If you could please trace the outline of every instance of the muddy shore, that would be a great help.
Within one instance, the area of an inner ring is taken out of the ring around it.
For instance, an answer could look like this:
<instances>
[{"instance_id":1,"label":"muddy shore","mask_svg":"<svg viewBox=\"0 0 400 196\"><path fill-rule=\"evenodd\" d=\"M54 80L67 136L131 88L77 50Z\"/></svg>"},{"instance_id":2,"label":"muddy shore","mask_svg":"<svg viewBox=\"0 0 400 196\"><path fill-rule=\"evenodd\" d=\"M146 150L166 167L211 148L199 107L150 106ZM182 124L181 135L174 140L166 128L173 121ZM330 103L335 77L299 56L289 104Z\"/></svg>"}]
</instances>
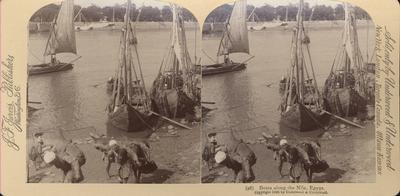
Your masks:
<instances>
[{"instance_id":1,"label":"muddy shore","mask_svg":"<svg viewBox=\"0 0 400 196\"><path fill-rule=\"evenodd\" d=\"M148 141L149 141L152 148L151 153L151 157L156 163L158 168L153 174L143 174L142 179L142 183L198 183L200 178L200 138L200 130L199 125L193 125L191 130L174 127L170 125L166 124L155 131ZM105 164L101 159L102 153L94 148L92 142L89 138L89 131L77 131L74 133L65 133L64 136L66 139L70 139L77 144L80 149L85 153L86 159L86 163L82 167L83 174L85 178L81 183L119 183L116 175L117 173L115 164L112 165L110 170L111 178L106 177ZM29 172L28 182L37 183L57 183L61 182L62 176L61 170L51 167L46 167L35 171L32 164L29 164L28 172ZM58 138L55 133L45 133L43 136L45 143L50 144L57 142ZM28 144L32 144L32 138L29 138ZM128 140L136 140L132 138L123 138Z\"/></svg>"},{"instance_id":2,"label":"muddy shore","mask_svg":"<svg viewBox=\"0 0 400 196\"><path fill-rule=\"evenodd\" d=\"M375 152L375 126L373 121L368 121L363 124L366 127L363 129L347 126L341 128L337 126L330 128L325 135L319 137L318 139L322 147L321 152L322 158L328 162L330 168L321 173L314 174L313 182L318 183L362 183L375 182L376 173L375 167L376 163ZM265 143L254 142L258 139L256 137L249 140L246 140L257 156L257 161L253 168L256 178L254 183L286 183L290 182L288 176L280 177L278 170L278 162L273 159L273 153L265 147ZM225 168L220 168L209 171L203 161L202 168L202 183L228 183L232 181L233 177L233 172ZM288 174L288 165L286 162L282 170L284 174ZM306 182L306 177L304 172L299 182ZM296 143L295 139L288 139L290 143ZM221 139L224 140L222 135Z\"/></svg>"}]
</instances>

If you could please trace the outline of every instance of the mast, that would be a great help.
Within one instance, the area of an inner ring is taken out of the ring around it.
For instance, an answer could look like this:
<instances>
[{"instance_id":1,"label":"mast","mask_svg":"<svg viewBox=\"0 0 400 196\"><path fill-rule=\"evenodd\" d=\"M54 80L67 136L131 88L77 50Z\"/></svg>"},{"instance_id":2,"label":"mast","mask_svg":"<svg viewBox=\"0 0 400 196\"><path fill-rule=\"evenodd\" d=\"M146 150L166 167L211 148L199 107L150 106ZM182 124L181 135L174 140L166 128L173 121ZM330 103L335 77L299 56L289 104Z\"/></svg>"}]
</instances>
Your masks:
<instances>
[{"instance_id":1,"label":"mast","mask_svg":"<svg viewBox=\"0 0 400 196\"><path fill-rule=\"evenodd\" d=\"M115 20L115 4L113 7L112 21L114 24Z\"/></svg>"},{"instance_id":2,"label":"mast","mask_svg":"<svg viewBox=\"0 0 400 196\"><path fill-rule=\"evenodd\" d=\"M285 18L285 22L288 22L288 6L286 6L286 12L285 16L286 14Z\"/></svg>"},{"instance_id":3,"label":"mast","mask_svg":"<svg viewBox=\"0 0 400 196\"><path fill-rule=\"evenodd\" d=\"M295 43L296 41L295 48L296 54L295 58L296 74L297 75L296 80L296 84L297 96L299 97L299 101L303 104L303 93L304 77L303 66L302 45L302 41L303 21L303 15L302 17L303 11L303 0L300 0L299 5L297 16L296 38Z\"/></svg>"},{"instance_id":4,"label":"mast","mask_svg":"<svg viewBox=\"0 0 400 196\"><path fill-rule=\"evenodd\" d=\"M194 45L194 57L195 59L194 60L196 66L197 62L197 25L195 25L195 30L194 34L195 32L194 38L195 36Z\"/></svg>"},{"instance_id":5,"label":"mast","mask_svg":"<svg viewBox=\"0 0 400 196\"><path fill-rule=\"evenodd\" d=\"M131 99L131 97L129 93L129 92L131 89L131 84L132 86L131 79L131 73L128 74L131 63L130 55L129 48L129 37L130 31L131 29L129 28L130 20L130 13L131 15L130 9L131 3L130 5L130 0L128 0L127 12L125 17L125 27L124 46L124 76L125 74L124 83L125 91L123 91L127 93L127 99L130 103Z\"/></svg>"}]
</instances>

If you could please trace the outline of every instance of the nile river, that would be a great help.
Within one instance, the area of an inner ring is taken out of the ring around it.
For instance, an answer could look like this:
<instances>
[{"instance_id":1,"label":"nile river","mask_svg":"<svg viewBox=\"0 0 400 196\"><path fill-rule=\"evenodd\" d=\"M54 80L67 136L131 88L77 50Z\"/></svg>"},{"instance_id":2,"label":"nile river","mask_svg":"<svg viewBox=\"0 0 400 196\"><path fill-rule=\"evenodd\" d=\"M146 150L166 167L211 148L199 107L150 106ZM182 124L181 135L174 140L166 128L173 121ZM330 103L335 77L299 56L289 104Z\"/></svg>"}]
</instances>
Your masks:
<instances>
[{"instance_id":1,"label":"nile river","mask_svg":"<svg viewBox=\"0 0 400 196\"><path fill-rule=\"evenodd\" d=\"M256 56L248 62L247 69L237 72L219 75L203 77L202 84L202 101L216 102L216 104L207 106L216 109L207 115L202 126L205 132L209 132L213 130L219 132L223 132L231 130L235 131L239 137L245 139L261 137L261 132L272 133L280 133L284 135L292 134L290 131L283 130L279 130L279 126L280 112L277 110L280 103L280 96L278 92L278 83L281 78L288 68L290 63L290 51L292 32L290 28L284 29L283 27L275 29L263 31L249 31L249 36L250 54ZM329 73L336 53L341 42L342 27L338 26L334 28L325 28L319 29L316 27L310 29L309 36L311 41L310 50L318 85L322 86ZM215 35L203 37L202 47L209 56L214 57L218 48L220 37ZM366 58L367 36L367 28L358 29L359 43L364 59ZM373 29L371 24L368 33L368 51L370 58L374 45ZM243 62L250 56L246 54L234 54L230 56L236 62ZM212 60L204 55L202 59L204 64L211 64ZM268 88L267 84L272 84Z\"/></svg>"},{"instance_id":2,"label":"nile river","mask_svg":"<svg viewBox=\"0 0 400 196\"><path fill-rule=\"evenodd\" d=\"M77 49L78 55L82 56L79 60L74 63L74 69L63 72L40 75L29 77L29 101L37 101L43 103L39 105L30 105L41 109L33 113L29 120L28 129L31 133L36 131L73 130L79 130L90 127L90 130L94 130L100 134L107 134L111 136L118 136L124 133L107 133L106 128L107 115L105 109L109 101L109 95L106 91L106 82L109 77L114 75L118 61L120 34L120 30L106 30L102 31L84 31L76 32ZM138 41L138 47L146 88L149 89L158 72L160 64L167 49L170 44L170 29L154 29L152 30L141 30L137 33ZM29 37L28 64L39 64L48 38L47 32L41 34L31 34ZM194 58L195 30L186 31L188 48L193 60ZM73 60L76 56L69 54L61 54L57 56L60 61L67 62ZM198 36L201 33L196 32Z\"/></svg>"}]
</instances>

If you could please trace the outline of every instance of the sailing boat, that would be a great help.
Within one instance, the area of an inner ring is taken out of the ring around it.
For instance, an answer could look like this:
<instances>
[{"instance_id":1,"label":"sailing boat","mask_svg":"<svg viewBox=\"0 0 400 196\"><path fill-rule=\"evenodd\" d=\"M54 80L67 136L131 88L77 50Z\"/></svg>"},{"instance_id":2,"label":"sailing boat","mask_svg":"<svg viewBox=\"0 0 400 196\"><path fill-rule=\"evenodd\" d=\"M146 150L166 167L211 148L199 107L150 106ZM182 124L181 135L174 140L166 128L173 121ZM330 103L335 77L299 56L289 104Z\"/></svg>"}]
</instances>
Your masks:
<instances>
[{"instance_id":1,"label":"sailing boat","mask_svg":"<svg viewBox=\"0 0 400 196\"><path fill-rule=\"evenodd\" d=\"M247 29L251 31L255 30L257 31L261 30L265 30L266 29L266 25L265 27L264 22L261 22L259 18L255 12L256 8L254 7L252 11L249 15L247 19L248 22L252 22L247 24L248 25Z\"/></svg>"},{"instance_id":2,"label":"sailing boat","mask_svg":"<svg viewBox=\"0 0 400 196\"><path fill-rule=\"evenodd\" d=\"M64 63L57 60L56 55L60 53L70 53L77 54L76 45L74 26L73 17L74 19L74 5L73 0L64 0L61 5L60 11L54 20L51 26L49 37L45 48L44 57L50 55L50 62L36 65L28 65L29 71L29 75L34 75L55 72L68 70L73 68L72 62L76 60L80 57L68 63Z\"/></svg>"},{"instance_id":3,"label":"sailing boat","mask_svg":"<svg viewBox=\"0 0 400 196\"><path fill-rule=\"evenodd\" d=\"M137 42L136 33L130 19L131 7L131 1L128 0L120 42L120 50L119 59L115 75L111 102L108 106L108 125L107 127L128 132L133 132L140 131L146 128L151 128L149 122L152 118L152 113L150 112L151 106L151 102L146 90L142 72L141 65L137 49Z\"/></svg>"},{"instance_id":4,"label":"sailing boat","mask_svg":"<svg viewBox=\"0 0 400 196\"><path fill-rule=\"evenodd\" d=\"M331 71L325 83L324 92L324 97L326 97L331 112L342 117L354 116L360 113L364 113L366 108L366 101L365 97L366 95L365 74L363 68L363 61L360 49L358 43L358 39L355 14L353 8L345 2L344 6L345 10L345 24L342 36L343 42L340 47L332 65Z\"/></svg>"},{"instance_id":5,"label":"sailing boat","mask_svg":"<svg viewBox=\"0 0 400 196\"><path fill-rule=\"evenodd\" d=\"M200 76L196 72L195 66L192 62L187 48L184 21L181 14L181 9L172 3L171 5L173 16L171 39L171 44L165 57L162 62L157 76L153 83L153 86L151 90L151 95L153 106L153 111L157 112L164 116L172 118L178 118L185 117L185 115L195 115L195 106L200 104L200 92L198 86Z\"/></svg>"},{"instance_id":6,"label":"sailing boat","mask_svg":"<svg viewBox=\"0 0 400 196\"><path fill-rule=\"evenodd\" d=\"M288 6L286 6L285 20L285 21L280 24L280 26L287 26L288 24Z\"/></svg>"},{"instance_id":7,"label":"sailing boat","mask_svg":"<svg viewBox=\"0 0 400 196\"><path fill-rule=\"evenodd\" d=\"M328 118L327 114L323 113L323 101L318 90L308 45L309 39L305 31L303 23L303 0L300 0L297 16L297 24L292 38L291 61L288 74L285 81L285 91L282 96L280 125L301 132L314 130L319 127L322 128L325 122ZM311 69L311 74L309 74L309 70L307 67L307 63ZM304 57L305 53L307 58Z\"/></svg>"},{"instance_id":8,"label":"sailing boat","mask_svg":"<svg viewBox=\"0 0 400 196\"><path fill-rule=\"evenodd\" d=\"M202 65L202 76L211 75L225 73L229 72L242 70L246 68L246 62L254 57L251 57L245 61L241 63L234 62L229 58L229 54L234 53L245 53L249 54L249 46L248 33L246 21L246 0L239 0L235 2L232 12L230 16L225 24L225 27L220 43L217 53L217 57L224 55L224 63L218 63L210 65Z\"/></svg>"}]
</instances>

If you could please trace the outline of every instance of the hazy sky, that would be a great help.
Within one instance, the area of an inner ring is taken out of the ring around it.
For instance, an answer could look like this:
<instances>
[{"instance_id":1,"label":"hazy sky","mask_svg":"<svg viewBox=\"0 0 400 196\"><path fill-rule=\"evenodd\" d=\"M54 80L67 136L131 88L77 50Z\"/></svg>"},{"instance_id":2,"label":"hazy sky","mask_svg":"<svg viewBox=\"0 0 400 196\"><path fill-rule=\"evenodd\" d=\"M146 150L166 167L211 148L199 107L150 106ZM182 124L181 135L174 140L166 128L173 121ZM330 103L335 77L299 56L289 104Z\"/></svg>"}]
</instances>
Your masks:
<instances>
[{"instance_id":1,"label":"hazy sky","mask_svg":"<svg viewBox=\"0 0 400 196\"><path fill-rule=\"evenodd\" d=\"M90 5L94 4L101 7L108 6L112 6L118 3L118 4L122 4L126 2L126 0L75 0L74 3L81 6L86 7L90 6ZM300 1L297 0L249 0L246 2L250 5L253 5L257 7L262 6L265 4L268 4L273 6L284 5L288 5L289 3L296 4ZM168 5L168 3L162 1L150 0L130 0L138 6L144 5L148 6L152 6L161 7L165 5ZM335 5L342 3L338 1L324 0L305 0L305 2L309 2L310 6L318 5L322 5L337 6ZM189 1L202 1L200 0L186 0ZM233 2L233 0L225 0L228 2Z\"/></svg>"},{"instance_id":2,"label":"hazy sky","mask_svg":"<svg viewBox=\"0 0 400 196\"><path fill-rule=\"evenodd\" d=\"M94 4L101 7L108 6L112 6L116 4L123 4L127 2L127 0L74 0L74 3L78 5L80 5L84 7L87 7L93 4ZM168 3L162 1L148 0L131 0L131 2L135 4L137 6L142 6L143 4L146 6L152 6L161 7L165 5L168 5Z\"/></svg>"},{"instance_id":3,"label":"hazy sky","mask_svg":"<svg viewBox=\"0 0 400 196\"><path fill-rule=\"evenodd\" d=\"M299 2L299 0L247 0L247 4L256 6L257 7L262 6L266 4L273 5L271 6L287 5L291 3L292 4L298 4ZM337 4L341 4L342 2L337 1L325 0L304 0L305 3L309 3L311 5L309 6L319 5L336 6Z\"/></svg>"}]
</instances>

